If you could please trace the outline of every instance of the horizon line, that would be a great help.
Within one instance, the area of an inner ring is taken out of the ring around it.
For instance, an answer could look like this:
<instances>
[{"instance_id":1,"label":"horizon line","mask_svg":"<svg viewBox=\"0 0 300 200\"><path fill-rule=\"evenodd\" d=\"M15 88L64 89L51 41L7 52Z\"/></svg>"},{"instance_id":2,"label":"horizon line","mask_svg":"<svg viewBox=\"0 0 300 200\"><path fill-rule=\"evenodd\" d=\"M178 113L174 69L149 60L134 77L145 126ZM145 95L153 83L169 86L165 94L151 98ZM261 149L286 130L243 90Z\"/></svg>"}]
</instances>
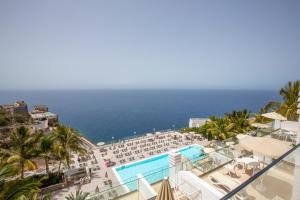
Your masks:
<instances>
[{"instance_id":1,"label":"horizon line","mask_svg":"<svg viewBox=\"0 0 300 200\"><path fill-rule=\"evenodd\" d=\"M270 89L265 88L261 89L253 88L61 88L57 89L53 88L34 88L10 89L4 89L0 88L0 91L94 91L101 90L105 91L110 90L233 90L255 91L276 91L280 89L268 88Z\"/></svg>"}]
</instances>

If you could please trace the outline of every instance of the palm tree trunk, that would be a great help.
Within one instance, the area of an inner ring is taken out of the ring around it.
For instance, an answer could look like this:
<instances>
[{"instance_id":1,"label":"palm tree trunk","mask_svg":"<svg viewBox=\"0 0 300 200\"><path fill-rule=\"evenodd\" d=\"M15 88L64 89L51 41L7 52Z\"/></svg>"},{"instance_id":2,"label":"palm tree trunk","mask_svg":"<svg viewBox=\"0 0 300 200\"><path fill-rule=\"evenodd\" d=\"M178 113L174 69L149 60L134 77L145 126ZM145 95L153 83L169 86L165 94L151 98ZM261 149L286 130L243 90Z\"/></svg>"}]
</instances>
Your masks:
<instances>
[{"instance_id":1,"label":"palm tree trunk","mask_svg":"<svg viewBox=\"0 0 300 200\"><path fill-rule=\"evenodd\" d=\"M66 156L66 161L68 169L70 169L70 157L68 152Z\"/></svg>"},{"instance_id":2,"label":"palm tree trunk","mask_svg":"<svg viewBox=\"0 0 300 200\"><path fill-rule=\"evenodd\" d=\"M24 161L22 160L20 161L21 169L21 179L24 179Z\"/></svg>"},{"instance_id":3,"label":"palm tree trunk","mask_svg":"<svg viewBox=\"0 0 300 200\"><path fill-rule=\"evenodd\" d=\"M48 159L49 158L45 157L45 164L46 168L46 172L49 176L49 170Z\"/></svg>"},{"instance_id":4,"label":"palm tree trunk","mask_svg":"<svg viewBox=\"0 0 300 200\"><path fill-rule=\"evenodd\" d=\"M62 161L62 159L60 159L59 163L58 174L60 174L61 167Z\"/></svg>"}]
</instances>

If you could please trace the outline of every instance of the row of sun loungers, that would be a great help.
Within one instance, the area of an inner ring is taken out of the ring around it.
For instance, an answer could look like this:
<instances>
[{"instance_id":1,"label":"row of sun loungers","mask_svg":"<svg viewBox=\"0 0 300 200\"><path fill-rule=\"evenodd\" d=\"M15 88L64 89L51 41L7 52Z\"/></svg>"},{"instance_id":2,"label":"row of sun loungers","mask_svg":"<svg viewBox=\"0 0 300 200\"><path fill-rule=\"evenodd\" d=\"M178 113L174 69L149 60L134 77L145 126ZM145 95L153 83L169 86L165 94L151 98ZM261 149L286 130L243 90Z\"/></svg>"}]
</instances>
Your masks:
<instances>
[{"instance_id":1,"label":"row of sun loungers","mask_svg":"<svg viewBox=\"0 0 300 200\"><path fill-rule=\"evenodd\" d=\"M174 148L178 148L181 145L187 145L191 143L188 141L184 141L185 137L180 135L176 136L176 140L174 142L174 138L175 137L170 134L166 135L154 135L150 138L145 138L135 141L123 141L117 144L113 144L109 146L101 148L99 151L100 151L102 157L104 158L110 154L109 151L111 151L112 155L115 155L111 158L115 157L120 164L122 164L135 160L135 157L132 157L133 154L137 156L137 158L143 158L146 156L144 155L139 155L144 152L151 156L153 155L162 153L167 151L171 148L168 147Z\"/></svg>"}]
</instances>

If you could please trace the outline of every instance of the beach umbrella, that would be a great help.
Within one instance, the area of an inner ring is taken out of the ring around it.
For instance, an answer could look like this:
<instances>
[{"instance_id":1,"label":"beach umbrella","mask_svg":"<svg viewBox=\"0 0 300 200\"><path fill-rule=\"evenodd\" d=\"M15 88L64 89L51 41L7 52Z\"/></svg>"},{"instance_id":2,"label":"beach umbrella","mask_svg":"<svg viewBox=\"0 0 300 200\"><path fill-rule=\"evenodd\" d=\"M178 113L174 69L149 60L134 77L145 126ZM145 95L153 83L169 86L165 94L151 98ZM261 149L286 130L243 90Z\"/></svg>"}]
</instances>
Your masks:
<instances>
[{"instance_id":1,"label":"beach umbrella","mask_svg":"<svg viewBox=\"0 0 300 200\"><path fill-rule=\"evenodd\" d=\"M249 151L252 151L258 154L272 158L277 158L279 157L288 151L291 147L290 148L290 143L272 138L268 137L252 137L250 136L245 139L243 139L239 141L239 145L243 148Z\"/></svg>"},{"instance_id":2,"label":"beach umbrella","mask_svg":"<svg viewBox=\"0 0 300 200\"><path fill-rule=\"evenodd\" d=\"M98 186L97 184L95 191L97 193L101 192L100 191L99 187Z\"/></svg>"},{"instance_id":3,"label":"beach umbrella","mask_svg":"<svg viewBox=\"0 0 300 200\"><path fill-rule=\"evenodd\" d=\"M277 129L277 126L274 124L277 124L276 120L277 121L279 121L279 129L281 129L281 121L287 121L287 118L283 116L278 113L274 112L269 112L271 113L266 113L262 114L262 116L270 119L273 119L275 122L273 125L275 129L275 126L276 126Z\"/></svg>"},{"instance_id":4,"label":"beach umbrella","mask_svg":"<svg viewBox=\"0 0 300 200\"><path fill-rule=\"evenodd\" d=\"M166 177L162 182L160 190L156 198L156 200L174 200L174 198L172 190L168 179Z\"/></svg>"},{"instance_id":5,"label":"beach umbrella","mask_svg":"<svg viewBox=\"0 0 300 200\"><path fill-rule=\"evenodd\" d=\"M251 126L256 128L256 134L258 134L259 130L271 128L269 125L260 123L252 123Z\"/></svg>"},{"instance_id":6,"label":"beach umbrella","mask_svg":"<svg viewBox=\"0 0 300 200\"><path fill-rule=\"evenodd\" d=\"M108 174L109 173L105 172L105 178L108 178Z\"/></svg>"},{"instance_id":7,"label":"beach umbrella","mask_svg":"<svg viewBox=\"0 0 300 200\"><path fill-rule=\"evenodd\" d=\"M262 114L262 116L267 118L276 120L285 121L287 120L287 118L278 113L274 112L268 112L270 113L266 113Z\"/></svg>"},{"instance_id":8,"label":"beach umbrella","mask_svg":"<svg viewBox=\"0 0 300 200\"><path fill-rule=\"evenodd\" d=\"M256 128L265 129L270 128L270 126L266 124L258 123L253 123L250 125Z\"/></svg>"},{"instance_id":9,"label":"beach umbrella","mask_svg":"<svg viewBox=\"0 0 300 200\"><path fill-rule=\"evenodd\" d=\"M97 143L97 146L102 146L106 143L104 142L101 142Z\"/></svg>"}]
</instances>

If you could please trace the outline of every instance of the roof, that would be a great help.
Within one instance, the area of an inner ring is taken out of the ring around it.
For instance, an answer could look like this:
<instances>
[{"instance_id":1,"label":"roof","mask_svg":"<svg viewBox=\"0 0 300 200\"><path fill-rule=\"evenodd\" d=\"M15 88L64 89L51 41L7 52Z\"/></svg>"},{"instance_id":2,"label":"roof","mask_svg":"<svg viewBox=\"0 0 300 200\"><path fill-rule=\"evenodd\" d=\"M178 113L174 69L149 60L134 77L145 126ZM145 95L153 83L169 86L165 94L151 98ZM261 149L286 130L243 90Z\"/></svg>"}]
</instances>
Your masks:
<instances>
[{"instance_id":1,"label":"roof","mask_svg":"<svg viewBox=\"0 0 300 200\"><path fill-rule=\"evenodd\" d=\"M46 112L42 113L32 113L30 114L33 119L47 118L56 117L57 117L57 115L53 113L49 112Z\"/></svg>"},{"instance_id":2,"label":"roof","mask_svg":"<svg viewBox=\"0 0 300 200\"><path fill-rule=\"evenodd\" d=\"M287 119L287 118L278 113L274 112L268 112L270 113L266 113L262 114L262 116L267 118L277 120L286 121Z\"/></svg>"},{"instance_id":3,"label":"roof","mask_svg":"<svg viewBox=\"0 0 300 200\"><path fill-rule=\"evenodd\" d=\"M258 123L254 123L250 125L257 128L266 129L271 127L267 124Z\"/></svg>"},{"instance_id":4,"label":"roof","mask_svg":"<svg viewBox=\"0 0 300 200\"><path fill-rule=\"evenodd\" d=\"M269 157L276 158L277 158L282 155L286 152L291 148L290 146L291 144L285 141L283 141L276 139L268 137L252 137L250 136L245 139L243 139L239 140L239 145L249 151L252 151Z\"/></svg>"},{"instance_id":5,"label":"roof","mask_svg":"<svg viewBox=\"0 0 300 200\"><path fill-rule=\"evenodd\" d=\"M209 121L209 118L190 118L189 120L195 123L199 122L208 121Z\"/></svg>"}]
</instances>

